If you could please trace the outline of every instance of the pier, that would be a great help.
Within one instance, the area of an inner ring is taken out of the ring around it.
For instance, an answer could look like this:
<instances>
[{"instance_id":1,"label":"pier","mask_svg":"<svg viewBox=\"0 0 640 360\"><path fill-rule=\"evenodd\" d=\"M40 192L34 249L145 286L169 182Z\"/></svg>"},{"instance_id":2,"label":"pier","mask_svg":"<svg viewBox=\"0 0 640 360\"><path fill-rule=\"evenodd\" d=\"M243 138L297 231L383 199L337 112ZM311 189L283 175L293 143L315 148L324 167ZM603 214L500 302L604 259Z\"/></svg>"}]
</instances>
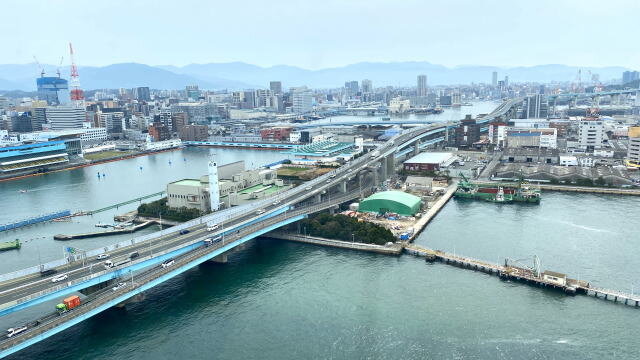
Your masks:
<instances>
[{"instance_id":1,"label":"pier","mask_svg":"<svg viewBox=\"0 0 640 360\"><path fill-rule=\"evenodd\" d=\"M88 215L92 215L98 213L116 208L133 203L141 201L145 199L151 198L157 196L161 196L165 194L165 191L161 191L159 192L143 196L133 199L122 202L112 205L95 210L85 212L84 214Z\"/></svg>"},{"instance_id":2,"label":"pier","mask_svg":"<svg viewBox=\"0 0 640 360\"><path fill-rule=\"evenodd\" d=\"M15 229L22 227L31 225L52 220L64 217L70 216L71 214L70 210L64 210L62 211L56 212L43 215L23 220L18 221L8 224L0 225L0 231L3 231Z\"/></svg>"},{"instance_id":3,"label":"pier","mask_svg":"<svg viewBox=\"0 0 640 360\"><path fill-rule=\"evenodd\" d=\"M290 241L338 248L372 252L390 255L400 255L403 248L401 244L393 244L386 246L374 244L336 240L291 233L278 231L274 231L264 235L264 237Z\"/></svg>"},{"instance_id":4,"label":"pier","mask_svg":"<svg viewBox=\"0 0 640 360\"><path fill-rule=\"evenodd\" d=\"M503 280L514 280L538 287L556 289L564 292L569 295L581 294L640 308L640 295L630 294L615 290L609 290L591 286L587 281L568 278L566 275L550 271L541 272L537 269L527 268L510 265L505 261L505 265L495 264L472 258L426 248L411 244L406 244L404 248L405 252L411 255L422 257L428 262L438 261L461 268L478 271L497 276Z\"/></svg>"},{"instance_id":5,"label":"pier","mask_svg":"<svg viewBox=\"0 0 640 360\"><path fill-rule=\"evenodd\" d=\"M129 228L117 229L99 232L93 232L77 234L60 234L54 235L54 239L64 241L77 239L81 239L97 237L115 235L121 234L132 233L136 231L147 227L153 224L159 223L155 220L150 220L142 223Z\"/></svg>"}]
</instances>

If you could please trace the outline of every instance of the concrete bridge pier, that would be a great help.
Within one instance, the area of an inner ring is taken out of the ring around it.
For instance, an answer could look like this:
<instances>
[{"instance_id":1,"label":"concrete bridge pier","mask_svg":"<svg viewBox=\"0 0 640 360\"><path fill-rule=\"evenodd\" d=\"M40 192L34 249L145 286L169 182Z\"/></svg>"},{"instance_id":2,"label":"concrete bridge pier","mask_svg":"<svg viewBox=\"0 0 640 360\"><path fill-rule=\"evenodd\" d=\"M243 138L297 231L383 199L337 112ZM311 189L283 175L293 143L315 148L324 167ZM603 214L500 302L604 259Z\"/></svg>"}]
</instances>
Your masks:
<instances>
[{"instance_id":1,"label":"concrete bridge pier","mask_svg":"<svg viewBox=\"0 0 640 360\"><path fill-rule=\"evenodd\" d=\"M347 181L342 181L344 182L341 182L339 186L341 187L339 188L342 193L346 193L347 191Z\"/></svg>"},{"instance_id":2,"label":"concrete bridge pier","mask_svg":"<svg viewBox=\"0 0 640 360\"><path fill-rule=\"evenodd\" d=\"M414 156L419 154L420 152L420 146L421 142L420 141L416 141L414 145L414 149L413 154Z\"/></svg>"},{"instance_id":3,"label":"concrete bridge pier","mask_svg":"<svg viewBox=\"0 0 640 360\"><path fill-rule=\"evenodd\" d=\"M228 261L228 256L226 252L215 257L208 261L210 261L216 263L227 263Z\"/></svg>"}]
</instances>

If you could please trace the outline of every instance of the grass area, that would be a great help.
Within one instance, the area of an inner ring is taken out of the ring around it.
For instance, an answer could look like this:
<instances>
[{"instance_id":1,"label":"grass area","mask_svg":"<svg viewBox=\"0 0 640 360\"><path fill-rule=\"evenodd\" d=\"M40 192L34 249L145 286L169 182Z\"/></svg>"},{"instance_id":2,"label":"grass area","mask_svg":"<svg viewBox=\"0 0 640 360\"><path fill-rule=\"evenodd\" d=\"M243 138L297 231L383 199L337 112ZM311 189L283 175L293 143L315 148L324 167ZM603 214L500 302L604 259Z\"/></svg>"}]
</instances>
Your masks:
<instances>
[{"instance_id":1,"label":"grass area","mask_svg":"<svg viewBox=\"0 0 640 360\"><path fill-rule=\"evenodd\" d=\"M278 169L277 170L277 175L280 176L290 176L295 175L299 173L304 172L309 170L309 168L303 167L282 167Z\"/></svg>"},{"instance_id":2,"label":"grass area","mask_svg":"<svg viewBox=\"0 0 640 360\"><path fill-rule=\"evenodd\" d=\"M109 151L104 151L92 153L84 154L84 159L92 161L99 160L116 157L130 155L136 153L136 151L120 151L113 150Z\"/></svg>"}]
</instances>

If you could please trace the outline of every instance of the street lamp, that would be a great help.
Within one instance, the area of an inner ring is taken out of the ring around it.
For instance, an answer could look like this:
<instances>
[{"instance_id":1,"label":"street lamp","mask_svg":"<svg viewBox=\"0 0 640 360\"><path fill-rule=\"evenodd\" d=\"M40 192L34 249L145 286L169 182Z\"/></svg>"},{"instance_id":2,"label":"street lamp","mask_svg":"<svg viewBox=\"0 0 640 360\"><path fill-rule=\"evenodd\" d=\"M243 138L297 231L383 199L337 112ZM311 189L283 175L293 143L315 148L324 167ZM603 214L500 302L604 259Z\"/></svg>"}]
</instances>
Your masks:
<instances>
[{"instance_id":1,"label":"street lamp","mask_svg":"<svg viewBox=\"0 0 640 360\"><path fill-rule=\"evenodd\" d=\"M352 242L355 243L355 234L354 233L350 234L352 235Z\"/></svg>"}]
</instances>

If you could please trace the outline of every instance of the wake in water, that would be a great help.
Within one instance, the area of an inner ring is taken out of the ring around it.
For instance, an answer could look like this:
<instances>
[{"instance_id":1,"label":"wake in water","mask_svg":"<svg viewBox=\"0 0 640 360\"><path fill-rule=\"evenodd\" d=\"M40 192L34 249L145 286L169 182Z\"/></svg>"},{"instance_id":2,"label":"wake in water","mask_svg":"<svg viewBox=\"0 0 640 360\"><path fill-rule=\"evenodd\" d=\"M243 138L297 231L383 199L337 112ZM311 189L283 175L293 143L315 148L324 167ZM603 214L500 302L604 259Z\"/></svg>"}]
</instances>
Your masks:
<instances>
[{"instance_id":1,"label":"wake in water","mask_svg":"<svg viewBox=\"0 0 640 360\"><path fill-rule=\"evenodd\" d=\"M614 234L618 235L619 233L610 230L604 229L600 229L583 225L573 223L569 221L545 218L540 218L545 221L558 223L560 224L567 225L572 227L594 232L607 233Z\"/></svg>"}]
</instances>

